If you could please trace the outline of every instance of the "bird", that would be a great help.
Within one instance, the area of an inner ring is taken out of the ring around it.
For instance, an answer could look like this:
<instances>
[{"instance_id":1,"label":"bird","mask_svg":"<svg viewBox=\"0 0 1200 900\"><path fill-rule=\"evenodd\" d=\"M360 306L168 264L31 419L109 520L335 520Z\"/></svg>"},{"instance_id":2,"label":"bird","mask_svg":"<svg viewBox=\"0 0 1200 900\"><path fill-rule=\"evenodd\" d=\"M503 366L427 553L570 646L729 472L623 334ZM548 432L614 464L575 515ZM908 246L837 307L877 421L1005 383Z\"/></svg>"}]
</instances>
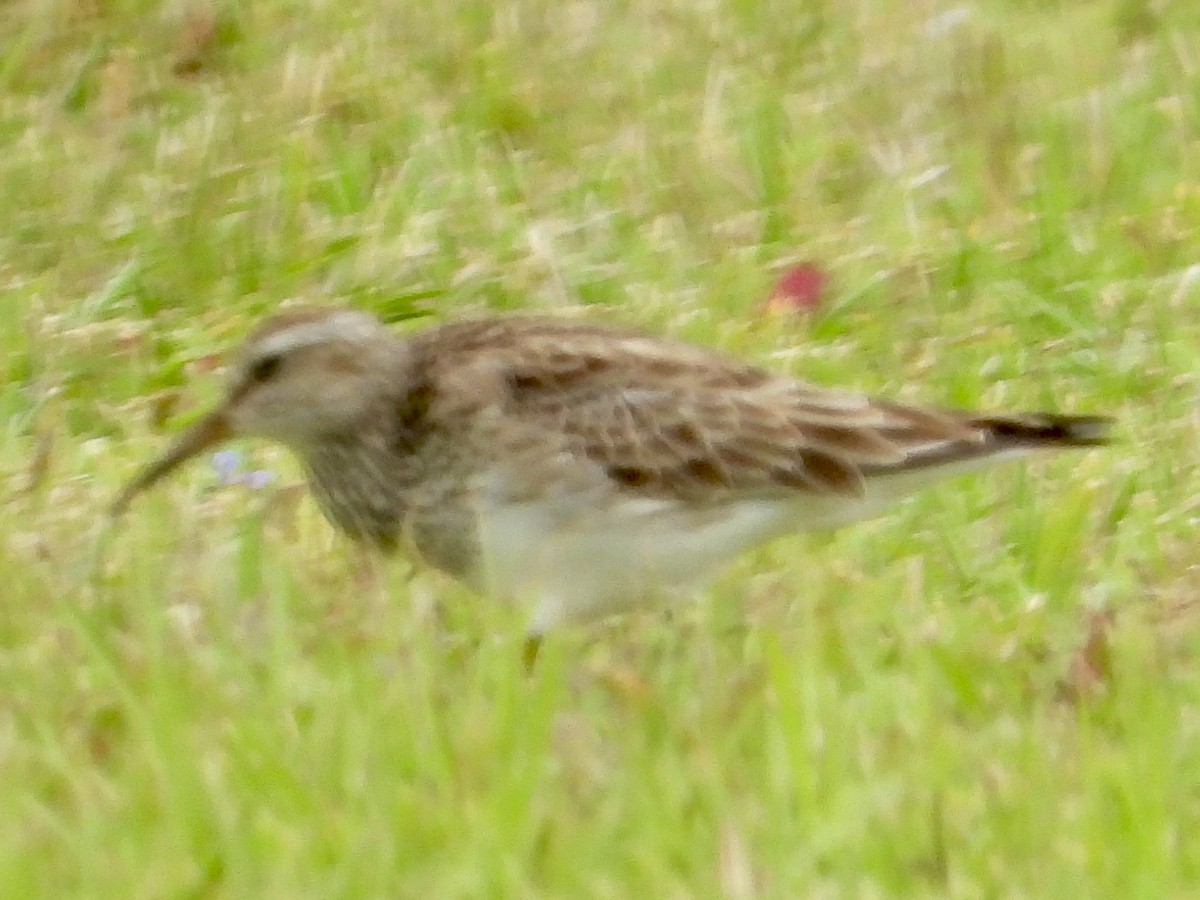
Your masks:
<instances>
[{"instance_id":1,"label":"bird","mask_svg":"<svg viewBox=\"0 0 1200 900\"><path fill-rule=\"evenodd\" d=\"M1042 450L1095 447L1109 442L1110 417L1051 413L1001 414L912 405L806 382L699 345L582 319L521 314L476 316L398 335L373 314L351 306L298 306L275 312L251 331L228 368L224 398L125 486L111 506L113 516L186 461L233 438L258 438L283 444L299 459L319 508L336 529L378 551L405 551L485 596L516 604L525 624L525 659L531 664L549 631L652 606L700 588L719 568L752 548L792 532L831 529L879 514L892 503L940 479Z\"/></svg>"}]
</instances>

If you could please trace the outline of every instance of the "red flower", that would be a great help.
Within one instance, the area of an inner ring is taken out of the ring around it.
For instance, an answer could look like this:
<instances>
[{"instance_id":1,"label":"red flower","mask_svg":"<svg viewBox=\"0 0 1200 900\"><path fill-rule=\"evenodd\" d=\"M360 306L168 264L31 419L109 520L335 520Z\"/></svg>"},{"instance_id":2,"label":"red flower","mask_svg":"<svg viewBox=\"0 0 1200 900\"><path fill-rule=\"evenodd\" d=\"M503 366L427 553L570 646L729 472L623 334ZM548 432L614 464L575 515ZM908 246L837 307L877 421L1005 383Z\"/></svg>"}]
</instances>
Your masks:
<instances>
[{"instance_id":1,"label":"red flower","mask_svg":"<svg viewBox=\"0 0 1200 900\"><path fill-rule=\"evenodd\" d=\"M769 312L813 312L819 307L828 284L828 274L815 264L810 262L805 262L787 269L780 277L767 301L766 308Z\"/></svg>"}]
</instances>

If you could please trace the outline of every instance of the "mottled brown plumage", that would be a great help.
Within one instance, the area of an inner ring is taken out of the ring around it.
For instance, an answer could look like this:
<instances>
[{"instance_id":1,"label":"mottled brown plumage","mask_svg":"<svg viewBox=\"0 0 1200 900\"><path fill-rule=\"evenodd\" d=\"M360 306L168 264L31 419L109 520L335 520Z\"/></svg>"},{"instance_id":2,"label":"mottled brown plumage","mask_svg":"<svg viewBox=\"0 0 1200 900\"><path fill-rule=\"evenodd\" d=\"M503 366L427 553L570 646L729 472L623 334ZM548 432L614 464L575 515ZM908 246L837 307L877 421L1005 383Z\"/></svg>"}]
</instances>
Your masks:
<instances>
[{"instance_id":1,"label":"mottled brown plumage","mask_svg":"<svg viewBox=\"0 0 1200 900\"><path fill-rule=\"evenodd\" d=\"M306 466L315 497L328 518L348 535L387 548L402 545L472 587L529 604L532 630L624 609L696 577L753 545L790 531L833 526L862 517L945 473L1030 449L1094 445L1104 441L1107 419L1056 415L996 416L917 408L806 384L693 345L577 321L513 317L456 322L400 338L357 310L305 309L287 310L263 322L248 338L233 369L227 400L122 492L117 509L189 457L235 434L265 437L288 445Z\"/></svg>"}]
</instances>

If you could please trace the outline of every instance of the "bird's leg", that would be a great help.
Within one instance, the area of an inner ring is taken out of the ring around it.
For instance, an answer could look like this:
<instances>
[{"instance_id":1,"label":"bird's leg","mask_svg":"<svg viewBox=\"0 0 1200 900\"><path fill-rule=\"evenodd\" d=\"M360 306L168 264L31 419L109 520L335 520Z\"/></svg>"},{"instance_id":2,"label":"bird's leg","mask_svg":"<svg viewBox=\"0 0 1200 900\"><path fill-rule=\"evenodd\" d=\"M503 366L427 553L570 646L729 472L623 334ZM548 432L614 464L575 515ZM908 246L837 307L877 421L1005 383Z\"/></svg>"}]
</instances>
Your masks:
<instances>
[{"instance_id":1,"label":"bird's leg","mask_svg":"<svg viewBox=\"0 0 1200 900\"><path fill-rule=\"evenodd\" d=\"M384 590L384 580L381 563L378 552L374 547L355 542L351 542L349 552L352 569L352 576L356 587L365 592L376 593Z\"/></svg>"},{"instance_id":2,"label":"bird's leg","mask_svg":"<svg viewBox=\"0 0 1200 900\"><path fill-rule=\"evenodd\" d=\"M543 639L541 633L529 633L525 639L522 649L522 660L525 668L526 674L531 674L536 666L538 656Z\"/></svg>"},{"instance_id":3,"label":"bird's leg","mask_svg":"<svg viewBox=\"0 0 1200 900\"><path fill-rule=\"evenodd\" d=\"M562 623L564 619L564 605L561 599L552 592L546 591L537 596L532 610L533 614L527 625L527 630L522 652L522 658L527 674L531 674L535 667L545 634Z\"/></svg>"},{"instance_id":4,"label":"bird's leg","mask_svg":"<svg viewBox=\"0 0 1200 900\"><path fill-rule=\"evenodd\" d=\"M356 589L356 603L366 607L371 618L380 617L390 604L383 566L384 561L378 549L372 546L351 541L349 551L349 559L352 583Z\"/></svg>"}]
</instances>

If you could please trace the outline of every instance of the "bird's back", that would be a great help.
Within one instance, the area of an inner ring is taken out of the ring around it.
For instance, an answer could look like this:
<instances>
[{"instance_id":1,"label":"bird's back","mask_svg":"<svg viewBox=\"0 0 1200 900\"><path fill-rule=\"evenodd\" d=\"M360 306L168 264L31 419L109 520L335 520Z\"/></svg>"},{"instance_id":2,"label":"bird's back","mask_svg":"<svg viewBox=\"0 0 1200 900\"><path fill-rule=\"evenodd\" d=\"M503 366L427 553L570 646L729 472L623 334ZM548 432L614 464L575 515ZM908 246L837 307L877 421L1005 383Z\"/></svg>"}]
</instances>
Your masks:
<instances>
[{"instance_id":1,"label":"bird's back","mask_svg":"<svg viewBox=\"0 0 1200 900\"><path fill-rule=\"evenodd\" d=\"M536 455L550 451L569 454L571 464L596 468L617 488L635 495L709 504L724 497L801 493L861 496L866 478L965 461L1012 449L1094 443L1103 439L1104 419L1044 415L997 417L907 406L851 392L814 386L697 346L584 322L515 317L478 320L447 325L423 333L413 341L448 417L488 424L491 445L513 459L527 449L529 465L537 467Z\"/></svg>"}]
</instances>

